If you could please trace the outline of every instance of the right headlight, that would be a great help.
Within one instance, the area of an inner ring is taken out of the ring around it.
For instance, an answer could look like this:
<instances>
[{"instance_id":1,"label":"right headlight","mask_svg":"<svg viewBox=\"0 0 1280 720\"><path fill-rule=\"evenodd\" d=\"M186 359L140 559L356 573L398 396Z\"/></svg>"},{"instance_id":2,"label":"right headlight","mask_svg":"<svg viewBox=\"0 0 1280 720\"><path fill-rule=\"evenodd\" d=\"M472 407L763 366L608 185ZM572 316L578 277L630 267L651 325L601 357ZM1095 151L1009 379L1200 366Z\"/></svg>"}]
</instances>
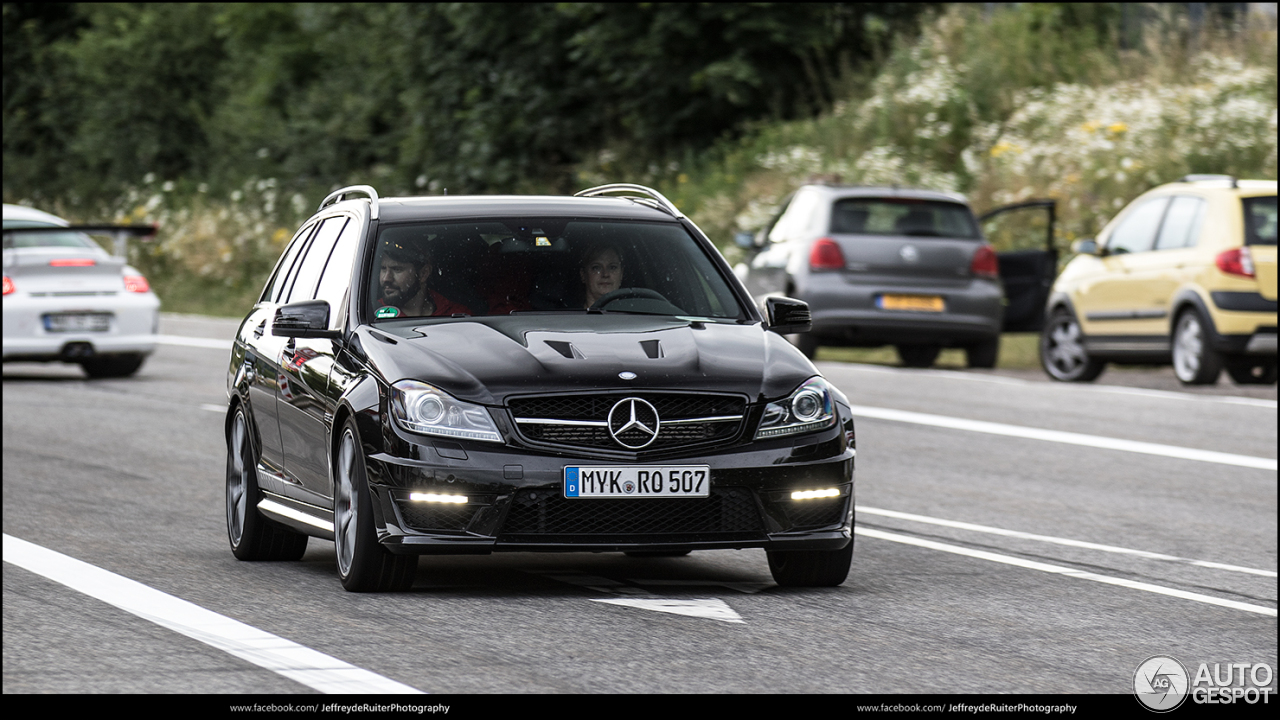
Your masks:
<instances>
[{"instance_id":1,"label":"right headlight","mask_svg":"<svg viewBox=\"0 0 1280 720\"><path fill-rule=\"evenodd\" d=\"M494 442L504 442L484 407L455 399L436 387L414 380L401 380L391 386L391 412L398 424L411 432L442 437L467 439Z\"/></svg>"},{"instance_id":2,"label":"right headlight","mask_svg":"<svg viewBox=\"0 0 1280 720\"><path fill-rule=\"evenodd\" d=\"M802 385L786 399L769 403L766 407L758 430L755 436L756 440L816 431L835 425L834 390L823 378L815 377Z\"/></svg>"}]
</instances>

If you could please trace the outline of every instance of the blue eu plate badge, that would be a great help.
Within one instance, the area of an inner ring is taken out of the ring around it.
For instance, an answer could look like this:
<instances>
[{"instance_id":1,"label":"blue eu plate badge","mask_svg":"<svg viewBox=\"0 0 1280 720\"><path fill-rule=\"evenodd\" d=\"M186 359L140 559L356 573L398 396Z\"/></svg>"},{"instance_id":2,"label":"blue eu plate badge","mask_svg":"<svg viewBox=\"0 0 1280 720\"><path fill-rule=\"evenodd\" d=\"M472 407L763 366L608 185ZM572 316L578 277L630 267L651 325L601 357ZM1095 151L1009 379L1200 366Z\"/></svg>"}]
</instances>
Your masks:
<instances>
[{"instance_id":1,"label":"blue eu plate badge","mask_svg":"<svg viewBox=\"0 0 1280 720\"><path fill-rule=\"evenodd\" d=\"M579 472L577 467L565 467L565 497L579 497Z\"/></svg>"}]
</instances>

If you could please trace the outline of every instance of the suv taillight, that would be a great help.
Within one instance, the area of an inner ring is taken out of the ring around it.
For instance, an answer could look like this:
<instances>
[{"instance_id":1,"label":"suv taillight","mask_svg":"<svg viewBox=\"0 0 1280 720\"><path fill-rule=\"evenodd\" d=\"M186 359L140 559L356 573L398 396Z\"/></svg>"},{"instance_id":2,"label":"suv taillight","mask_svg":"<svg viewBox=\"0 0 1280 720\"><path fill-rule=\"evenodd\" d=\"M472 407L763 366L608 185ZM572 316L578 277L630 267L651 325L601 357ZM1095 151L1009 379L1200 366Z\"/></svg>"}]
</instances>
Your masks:
<instances>
[{"instance_id":1,"label":"suv taillight","mask_svg":"<svg viewBox=\"0 0 1280 720\"><path fill-rule=\"evenodd\" d=\"M1246 246L1225 251L1216 255L1215 264L1224 273L1251 278L1255 278L1255 270L1250 249Z\"/></svg>"},{"instance_id":2,"label":"suv taillight","mask_svg":"<svg viewBox=\"0 0 1280 720\"><path fill-rule=\"evenodd\" d=\"M994 250L990 245L984 244L976 250L972 259L970 270L971 274L975 276L990 278L997 278L999 274L998 258Z\"/></svg>"},{"instance_id":3,"label":"suv taillight","mask_svg":"<svg viewBox=\"0 0 1280 720\"><path fill-rule=\"evenodd\" d=\"M823 238L816 241L812 247L809 260L811 270L838 270L845 268L845 260L839 245L833 239Z\"/></svg>"},{"instance_id":4,"label":"suv taillight","mask_svg":"<svg viewBox=\"0 0 1280 720\"><path fill-rule=\"evenodd\" d=\"M7 276L3 276L3 295L6 296L15 292L16 288L12 280Z\"/></svg>"}]
</instances>

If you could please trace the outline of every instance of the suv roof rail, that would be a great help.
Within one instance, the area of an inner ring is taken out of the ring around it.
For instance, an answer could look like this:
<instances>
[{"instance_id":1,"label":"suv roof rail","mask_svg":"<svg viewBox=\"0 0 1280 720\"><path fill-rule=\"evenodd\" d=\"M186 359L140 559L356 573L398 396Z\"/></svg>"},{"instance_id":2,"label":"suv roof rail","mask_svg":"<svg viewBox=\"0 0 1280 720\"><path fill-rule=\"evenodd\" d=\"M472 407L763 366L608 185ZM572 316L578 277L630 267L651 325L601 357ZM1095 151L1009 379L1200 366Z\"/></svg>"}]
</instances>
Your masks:
<instances>
[{"instance_id":1,"label":"suv roof rail","mask_svg":"<svg viewBox=\"0 0 1280 720\"><path fill-rule=\"evenodd\" d=\"M583 190L575 194L575 197L601 197L623 192L641 196L640 198L632 197L632 199L665 211L677 218L685 218L684 214L679 211L676 206L656 190L642 185L626 183L613 183Z\"/></svg>"},{"instance_id":2,"label":"suv roof rail","mask_svg":"<svg viewBox=\"0 0 1280 720\"><path fill-rule=\"evenodd\" d=\"M1223 174L1187 174L1179 181L1187 183L1205 181L1230 181L1232 189L1238 188L1238 181L1234 176Z\"/></svg>"},{"instance_id":3,"label":"suv roof rail","mask_svg":"<svg viewBox=\"0 0 1280 720\"><path fill-rule=\"evenodd\" d=\"M346 194L356 192L365 194L370 198L371 212L371 218L377 220L379 216L379 197L377 192L372 186L366 185L355 185L342 188L331 193L320 203L317 212L324 209L328 205L343 201Z\"/></svg>"}]
</instances>

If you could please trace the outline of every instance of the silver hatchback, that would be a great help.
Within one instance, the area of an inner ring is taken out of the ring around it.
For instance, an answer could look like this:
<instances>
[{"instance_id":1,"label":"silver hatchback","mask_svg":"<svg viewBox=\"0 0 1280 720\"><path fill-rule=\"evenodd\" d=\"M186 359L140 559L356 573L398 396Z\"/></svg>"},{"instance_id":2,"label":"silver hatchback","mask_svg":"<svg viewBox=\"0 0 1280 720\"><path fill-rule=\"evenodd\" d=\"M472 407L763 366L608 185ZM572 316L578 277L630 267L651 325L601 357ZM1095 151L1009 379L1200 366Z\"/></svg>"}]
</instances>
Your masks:
<instances>
[{"instance_id":1,"label":"silver hatchback","mask_svg":"<svg viewBox=\"0 0 1280 720\"><path fill-rule=\"evenodd\" d=\"M791 338L810 359L820 345L866 347L894 345L904 365L918 368L932 366L942 348L963 347L969 367L995 367L1002 329L1035 329L1042 320L1044 298L1057 266L1052 243L1053 201L1032 201L1002 208L983 216L983 220L1014 209L1048 210L1048 231L1034 248L1000 254L988 243L966 200L958 194L912 189L808 185L801 188L785 201L771 223L753 235L740 235L737 243L755 254L736 271L758 300L781 295L806 301L812 313L812 332Z\"/></svg>"}]
</instances>

